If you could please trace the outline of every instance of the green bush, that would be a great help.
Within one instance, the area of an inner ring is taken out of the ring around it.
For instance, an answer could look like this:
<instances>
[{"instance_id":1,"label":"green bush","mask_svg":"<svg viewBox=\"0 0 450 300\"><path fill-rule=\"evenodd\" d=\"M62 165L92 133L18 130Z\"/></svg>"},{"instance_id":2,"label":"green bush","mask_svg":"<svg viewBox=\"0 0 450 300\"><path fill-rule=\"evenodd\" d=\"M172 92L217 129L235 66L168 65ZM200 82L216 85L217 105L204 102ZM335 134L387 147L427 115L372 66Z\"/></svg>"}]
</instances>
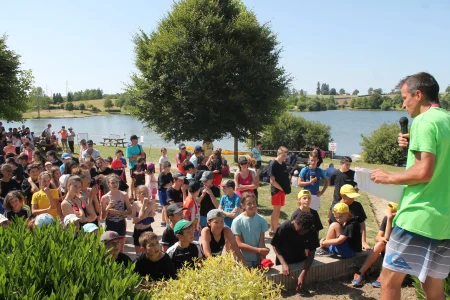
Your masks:
<instances>
[{"instance_id":1,"label":"green bush","mask_svg":"<svg viewBox=\"0 0 450 300\"><path fill-rule=\"evenodd\" d=\"M74 239L75 228L65 230L59 225L52 225L31 231L27 230L22 222L12 223L7 230L0 226L0 299L138 299L151 298L148 294L140 293L138 289L141 279L133 270L134 266L130 266L126 269L114 262L110 256L106 255L106 250L99 242L99 236L93 235L85 236L81 234Z\"/></svg>"},{"instance_id":2,"label":"green bush","mask_svg":"<svg viewBox=\"0 0 450 300\"><path fill-rule=\"evenodd\" d=\"M426 297L425 293L422 288L420 282L418 278L414 277L414 286L416 290L416 295L419 300L425 300L426 298ZM444 284L444 287L446 299L450 299L450 277L447 277Z\"/></svg>"},{"instance_id":3,"label":"green bush","mask_svg":"<svg viewBox=\"0 0 450 300\"><path fill-rule=\"evenodd\" d=\"M272 150L277 148L282 145L285 146L290 150L298 150L311 149L312 143L317 143L321 149L327 149L328 144L331 140L331 135L330 133L331 127L316 121L308 121L301 117L292 115L291 113L285 113L280 116L273 125L268 126L262 131L263 135L261 139L264 149Z\"/></svg>"},{"instance_id":4,"label":"green bush","mask_svg":"<svg viewBox=\"0 0 450 300\"><path fill-rule=\"evenodd\" d=\"M362 139L361 145L363 150L363 155L364 159L367 163L395 165L404 165L406 162L406 157L402 149L398 145L398 136L400 129L398 125L392 123L388 124L384 122L380 127L372 132L368 137L361 135Z\"/></svg>"},{"instance_id":5,"label":"green bush","mask_svg":"<svg viewBox=\"0 0 450 300\"><path fill-rule=\"evenodd\" d=\"M209 258L202 263L202 267L198 269L184 268L179 272L179 279L153 285L149 288L155 299L280 299L281 286L275 284L266 278L261 270L253 269L248 269L241 264L236 263L230 252L228 255Z\"/></svg>"}]
</instances>

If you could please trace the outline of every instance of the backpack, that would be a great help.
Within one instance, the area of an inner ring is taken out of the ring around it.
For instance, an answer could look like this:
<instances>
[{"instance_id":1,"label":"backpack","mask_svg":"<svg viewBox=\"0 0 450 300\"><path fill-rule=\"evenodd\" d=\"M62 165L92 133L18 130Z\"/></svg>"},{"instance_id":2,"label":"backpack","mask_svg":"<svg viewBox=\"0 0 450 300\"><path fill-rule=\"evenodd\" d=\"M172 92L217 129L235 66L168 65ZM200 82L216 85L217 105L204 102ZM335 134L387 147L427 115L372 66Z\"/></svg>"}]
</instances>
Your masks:
<instances>
[{"instance_id":1,"label":"backpack","mask_svg":"<svg viewBox=\"0 0 450 300\"><path fill-rule=\"evenodd\" d=\"M261 181L269 183L270 181L270 171L273 161L272 159L266 166L265 166L260 174L260 179Z\"/></svg>"},{"instance_id":2,"label":"backpack","mask_svg":"<svg viewBox=\"0 0 450 300\"><path fill-rule=\"evenodd\" d=\"M146 154L144 150L143 152L143 149L141 145L137 144L139 149L141 153L144 152L144 158L143 156L144 159L144 163L146 160Z\"/></svg>"}]
</instances>

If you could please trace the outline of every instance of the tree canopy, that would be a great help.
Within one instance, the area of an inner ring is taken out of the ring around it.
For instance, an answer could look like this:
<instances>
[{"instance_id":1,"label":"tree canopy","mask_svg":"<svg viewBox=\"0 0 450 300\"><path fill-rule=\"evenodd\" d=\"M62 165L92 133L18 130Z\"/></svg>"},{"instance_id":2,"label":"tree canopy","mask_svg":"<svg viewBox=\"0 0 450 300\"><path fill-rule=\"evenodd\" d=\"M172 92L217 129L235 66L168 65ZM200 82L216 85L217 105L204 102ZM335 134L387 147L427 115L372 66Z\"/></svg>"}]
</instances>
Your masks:
<instances>
[{"instance_id":1,"label":"tree canopy","mask_svg":"<svg viewBox=\"0 0 450 300\"><path fill-rule=\"evenodd\" d=\"M0 37L0 108L0 119L5 119L8 121L18 121L22 120L22 114L28 109L29 103L29 93L32 87L33 78L30 70L21 70L20 56L12 50L10 50L6 44L7 37L5 35Z\"/></svg>"},{"instance_id":2,"label":"tree canopy","mask_svg":"<svg viewBox=\"0 0 450 300\"><path fill-rule=\"evenodd\" d=\"M134 114L148 126L161 135L166 140L182 141L210 139L219 139L229 134L242 140L261 131L265 125L273 123L275 119L285 108L285 103L280 99L290 80L284 69L279 65L280 49L275 35L267 24L260 25L254 13L246 8L242 2L237 0L212 1L208 0L182 0L173 4L172 11L160 21L156 30L148 34L141 30L134 38L136 59L135 63L140 73L132 75L132 84L127 88L137 104Z\"/></svg>"}]
</instances>

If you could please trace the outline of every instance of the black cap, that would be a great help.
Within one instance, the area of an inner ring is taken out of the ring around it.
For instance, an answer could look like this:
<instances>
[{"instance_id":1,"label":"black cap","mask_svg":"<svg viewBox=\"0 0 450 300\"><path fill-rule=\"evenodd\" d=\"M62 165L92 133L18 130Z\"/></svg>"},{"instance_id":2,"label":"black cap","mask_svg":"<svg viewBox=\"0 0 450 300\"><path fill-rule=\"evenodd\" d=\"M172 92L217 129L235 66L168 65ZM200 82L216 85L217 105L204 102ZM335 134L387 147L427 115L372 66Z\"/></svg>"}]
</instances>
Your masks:
<instances>
[{"instance_id":1,"label":"black cap","mask_svg":"<svg viewBox=\"0 0 450 300\"><path fill-rule=\"evenodd\" d=\"M200 183L198 182L193 181L189 183L189 190L190 192L194 192L198 191L201 187Z\"/></svg>"},{"instance_id":2,"label":"black cap","mask_svg":"<svg viewBox=\"0 0 450 300\"><path fill-rule=\"evenodd\" d=\"M88 144L93 145L94 144L92 140L87 140L87 144L90 145Z\"/></svg>"},{"instance_id":3,"label":"black cap","mask_svg":"<svg viewBox=\"0 0 450 300\"><path fill-rule=\"evenodd\" d=\"M173 178L176 179L185 179L185 175L179 172L175 172L177 173L174 173Z\"/></svg>"},{"instance_id":4,"label":"black cap","mask_svg":"<svg viewBox=\"0 0 450 300\"><path fill-rule=\"evenodd\" d=\"M186 209L177 204L172 204L168 206L166 211L167 213L167 217L172 216L177 213Z\"/></svg>"}]
</instances>

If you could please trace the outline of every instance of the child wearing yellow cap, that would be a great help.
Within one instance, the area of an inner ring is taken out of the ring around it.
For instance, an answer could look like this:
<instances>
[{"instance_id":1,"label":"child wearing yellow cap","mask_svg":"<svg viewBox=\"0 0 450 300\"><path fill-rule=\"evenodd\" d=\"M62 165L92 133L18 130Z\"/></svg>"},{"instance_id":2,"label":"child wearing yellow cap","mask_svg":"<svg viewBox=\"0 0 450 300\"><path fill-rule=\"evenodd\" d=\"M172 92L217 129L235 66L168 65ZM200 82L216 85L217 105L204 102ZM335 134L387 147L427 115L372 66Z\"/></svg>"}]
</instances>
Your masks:
<instances>
[{"instance_id":1,"label":"child wearing yellow cap","mask_svg":"<svg viewBox=\"0 0 450 300\"><path fill-rule=\"evenodd\" d=\"M355 287L360 287L364 285L365 279L365 274L369 268L373 265L381 254L385 252L387 242L389 240L392 229L392 222L396 214L398 208L398 204L393 202L389 202L387 206L387 211L386 215L383 219L378 233L375 240L377 242L372 253L368 257L363 265L358 272L354 274L354 278L352 281L352 285ZM380 277L376 281L372 282L372 287L381 287Z\"/></svg>"},{"instance_id":2,"label":"child wearing yellow cap","mask_svg":"<svg viewBox=\"0 0 450 300\"><path fill-rule=\"evenodd\" d=\"M363 207L360 202L356 201L355 199L360 196L360 195L352 185L346 184L341 187L340 192L341 198L340 203L344 203L348 205L351 213L355 219L359 221L361 229L362 246L364 250L369 250L372 248L368 244L366 240L366 230L365 221L367 217ZM331 213L331 223L336 221L333 215Z\"/></svg>"},{"instance_id":3,"label":"child wearing yellow cap","mask_svg":"<svg viewBox=\"0 0 450 300\"><path fill-rule=\"evenodd\" d=\"M332 212L337 222L332 223L329 228L326 237L321 239L320 244L320 249L315 253L318 255L327 256L335 254L345 258L349 258L353 256L355 252L362 252L361 237L361 229L358 220L354 218L350 212L348 204L342 203L337 203L333 208Z\"/></svg>"},{"instance_id":4,"label":"child wearing yellow cap","mask_svg":"<svg viewBox=\"0 0 450 300\"><path fill-rule=\"evenodd\" d=\"M323 229L323 226L320 219L318 212L310 207L311 203L311 192L308 190L303 190L299 191L298 196L298 204L299 208L296 209L291 216L291 221L295 220L297 215L302 211L306 212L310 212L312 214L314 222L314 229L319 235L319 231Z\"/></svg>"}]
</instances>

